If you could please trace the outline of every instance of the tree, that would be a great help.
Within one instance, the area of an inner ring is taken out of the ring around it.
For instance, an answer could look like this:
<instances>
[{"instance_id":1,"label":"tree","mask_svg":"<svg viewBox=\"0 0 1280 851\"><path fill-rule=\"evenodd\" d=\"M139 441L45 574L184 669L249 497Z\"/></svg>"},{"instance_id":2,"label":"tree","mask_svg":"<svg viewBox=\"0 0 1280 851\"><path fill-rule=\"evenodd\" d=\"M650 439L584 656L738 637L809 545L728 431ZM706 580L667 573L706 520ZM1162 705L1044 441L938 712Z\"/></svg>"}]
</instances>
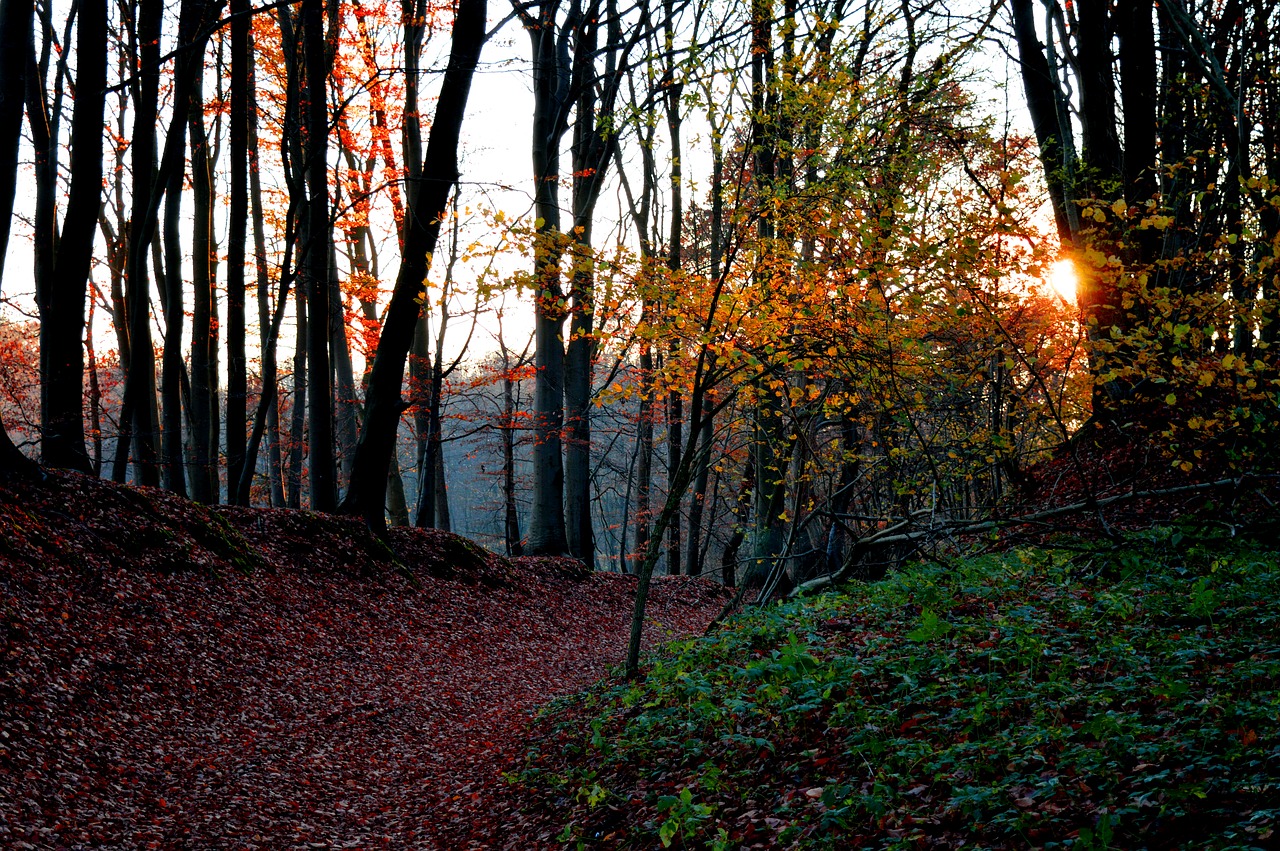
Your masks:
<instances>
[{"instance_id":1,"label":"tree","mask_svg":"<svg viewBox=\"0 0 1280 851\"><path fill-rule=\"evenodd\" d=\"M330 233L328 195L328 132L327 83L328 63L325 52L324 0L304 0L301 13L301 28L306 74L304 90L304 115L307 198L307 234L300 267L302 285L306 288L308 308L307 362L310 397L308 403L310 493L312 509L331 513L337 506L337 490L333 437L333 414L329 350L330 330Z\"/></svg>"},{"instance_id":2,"label":"tree","mask_svg":"<svg viewBox=\"0 0 1280 851\"><path fill-rule=\"evenodd\" d=\"M1264 34L1276 18L1270 3L1229 3L1225 7L1189 6L1178 0L1158 4L1081 2L1077 8L1044 0L1046 29L1038 32L1031 0L1016 0L1011 5L1023 81L1059 236L1082 278L1081 309L1089 331L1091 368L1096 380L1093 415L1102 433L1114 439L1130 425L1161 432L1166 443L1182 444L1161 405L1168 397L1189 412L1222 370L1199 362L1211 350L1252 364L1257 350L1262 368L1255 376L1223 375L1221 389L1246 388L1240 407L1250 408L1248 383L1264 387L1272 382L1268 339L1274 334L1273 244L1278 223L1274 206L1275 155L1274 112L1262 108L1274 91L1267 65L1275 46ZM1250 414L1247 422L1231 417L1229 442L1269 433L1276 426ZM1070 113L1072 90L1079 93L1080 146ZM1255 163L1270 169L1267 179L1255 174Z\"/></svg>"},{"instance_id":3,"label":"tree","mask_svg":"<svg viewBox=\"0 0 1280 851\"><path fill-rule=\"evenodd\" d=\"M28 0L0 0L0 114L0 258L5 256L10 232L17 173L19 145L26 89L27 62L32 29L33 3ZM13 443L4 424L0 420L0 473L29 475L37 471L34 465ZM0 261L0 275L4 271Z\"/></svg>"},{"instance_id":4,"label":"tree","mask_svg":"<svg viewBox=\"0 0 1280 851\"><path fill-rule=\"evenodd\" d=\"M230 178L230 211L228 241L228 380L226 425L227 447L228 501L233 504L241 501L237 486L242 477L246 459L247 367L245 347L245 255L249 209L248 187L250 100L249 74L253 59L250 38L251 25L249 0L231 0L231 49L229 134Z\"/></svg>"},{"instance_id":5,"label":"tree","mask_svg":"<svg viewBox=\"0 0 1280 851\"><path fill-rule=\"evenodd\" d=\"M82 342L85 318L85 302L101 193L107 62L107 10L105 0L87 0L79 6L76 43L77 67L72 133L71 183L66 215L58 242L52 277L40 293L42 370L42 455L47 465L92 472L85 446L83 394L84 359Z\"/></svg>"},{"instance_id":6,"label":"tree","mask_svg":"<svg viewBox=\"0 0 1280 851\"><path fill-rule=\"evenodd\" d=\"M159 475L155 446L154 399L154 355L149 318L150 290L145 256L151 237L155 211L151 210L159 85L161 4L153 0L142 0L136 22L139 48L139 91L136 99L132 159L133 190L131 222L125 280L127 288L125 302L129 344L129 365L126 376L121 434L118 438L112 478L124 482L130 457L129 444L135 442L134 458L140 483L158 487Z\"/></svg>"},{"instance_id":7,"label":"tree","mask_svg":"<svg viewBox=\"0 0 1280 851\"><path fill-rule=\"evenodd\" d=\"M366 394L363 435L357 447L350 486L342 504L342 512L361 516L372 529L385 530L385 501L390 464L403 405L401 394L406 361L420 315L423 286L451 191L458 179L457 151L471 83L485 38L486 0L460 0L453 25L450 54L418 179L407 194L405 251L382 328Z\"/></svg>"}]
</instances>

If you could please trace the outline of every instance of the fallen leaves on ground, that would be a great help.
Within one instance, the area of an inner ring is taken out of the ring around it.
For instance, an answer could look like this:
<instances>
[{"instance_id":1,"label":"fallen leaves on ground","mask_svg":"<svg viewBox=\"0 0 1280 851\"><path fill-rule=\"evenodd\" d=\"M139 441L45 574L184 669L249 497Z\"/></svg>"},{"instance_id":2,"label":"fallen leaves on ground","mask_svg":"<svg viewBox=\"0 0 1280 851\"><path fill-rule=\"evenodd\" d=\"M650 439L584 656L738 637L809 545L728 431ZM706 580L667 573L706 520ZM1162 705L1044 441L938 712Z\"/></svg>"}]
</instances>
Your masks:
<instances>
[{"instance_id":1,"label":"fallen leaves on ground","mask_svg":"<svg viewBox=\"0 0 1280 851\"><path fill-rule=\"evenodd\" d=\"M73 474L52 474L44 484L0 487L0 847L239 848L535 848L534 838L517 835L503 772L519 762L529 715L542 703L595 681L624 654L634 587L633 578L585 571L569 560L503 559L446 533L394 529L389 551L355 521L299 512L204 508L156 490L124 488ZM656 582L645 636L648 643L699 631L723 605L723 589L703 580L672 578Z\"/></svg>"}]
</instances>

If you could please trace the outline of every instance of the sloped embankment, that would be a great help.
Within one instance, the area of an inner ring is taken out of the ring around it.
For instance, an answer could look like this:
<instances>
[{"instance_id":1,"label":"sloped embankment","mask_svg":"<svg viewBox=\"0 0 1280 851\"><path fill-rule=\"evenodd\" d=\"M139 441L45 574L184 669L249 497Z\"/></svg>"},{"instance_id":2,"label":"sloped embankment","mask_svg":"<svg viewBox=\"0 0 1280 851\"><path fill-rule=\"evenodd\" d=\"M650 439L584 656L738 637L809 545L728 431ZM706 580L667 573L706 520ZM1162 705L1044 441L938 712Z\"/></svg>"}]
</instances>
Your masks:
<instances>
[{"instance_id":1,"label":"sloped embankment","mask_svg":"<svg viewBox=\"0 0 1280 851\"><path fill-rule=\"evenodd\" d=\"M0 488L0 847L262 847L467 847L471 835L504 836L506 788L499 776L521 752L527 714L550 698L585 686L622 657L634 580L573 570L569 562L503 559L445 533L397 529L390 540L398 559L357 522L301 512L205 508L154 490L125 488L75 475L54 475L44 484ZM707 582L679 578L656 583L648 641L701 629L724 602L721 590Z\"/></svg>"}]
</instances>

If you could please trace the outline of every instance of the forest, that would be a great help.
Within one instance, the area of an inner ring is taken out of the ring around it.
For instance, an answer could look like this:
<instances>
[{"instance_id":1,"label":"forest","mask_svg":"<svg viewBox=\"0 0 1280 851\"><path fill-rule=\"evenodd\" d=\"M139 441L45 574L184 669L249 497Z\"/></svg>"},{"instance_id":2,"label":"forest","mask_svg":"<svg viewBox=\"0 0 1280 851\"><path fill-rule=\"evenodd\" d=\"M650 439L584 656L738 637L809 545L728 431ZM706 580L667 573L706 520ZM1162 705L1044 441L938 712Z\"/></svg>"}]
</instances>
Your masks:
<instances>
[{"instance_id":1,"label":"forest","mask_svg":"<svg viewBox=\"0 0 1280 851\"><path fill-rule=\"evenodd\" d=\"M270 611L309 612L341 598L357 621L374 610L335 576L409 592L428 580L471 589L394 605L399 629L426 629L450 607L512 606L510 648L559 639L543 617L614 618L614 631L578 635L562 689L520 692L525 709L624 669L526 734L567 742L558 752L501 748L516 820L524 837L585 847L825 847L834 835L875 847L958 847L968 835L1020 847L1179 847L1182 825L1212 823L1222 847L1267 847L1280 811L1273 643L1280 449L1280 6L1270 0L274 0L0 0L0 482L5 640L5 730L58 729L65 712L17 684L44 646L116 717L132 687L180 698L173 680L142 685L115 656L85 668L66 620L137 650L105 587L172 631L167 606L198 607L164 577L194 570L233 636L290 655L323 639L259 637L224 574L311 570L301 553L314 542L318 586L290 573ZM1135 792L1131 775L1195 748L1166 730L1160 755L1124 759L1115 785L1086 763L1128 729L1115 708L1105 729L1065 708L1044 729L1065 779L997 776L1003 756L953 754L922 737L971 740L1025 720L1026 698L1062 675L1081 701L1134 661L1090 646L1102 634L1143 645L1136 728L1202 699L1240 706L1221 765L1188 769ZM268 832L246 815L239 834L99 832L92 814L25 842L203 844ZM755 765L763 786L800 769L847 777L726 802L731 764ZM943 694L947 666L982 657L1011 676ZM852 683L876 678L892 719L850 714ZM899 730L821 757L822 728ZM0 750L0 769L50 778L35 752ZM292 677L326 676L324 653L302 656ZM23 818L0 804L0 841L15 841ZM414 666L386 636L364 637L397 665ZM710 775L682 747L703 733ZM861 782L855 759L894 750ZM854 664L853 643L878 652L875 671ZM523 577L555 601L515 600ZM1161 667L1166 651L1188 665L1183 682ZM975 792L984 769L1006 809ZM464 847L457 835L436 833L420 847ZM387 689L421 696L421 672ZM979 706L963 734L947 711ZM1060 672L1045 658L1095 656ZM662 639L708 634L650 656ZM388 821L382 839L416 847ZM1061 738L1089 734L1079 754Z\"/></svg>"},{"instance_id":2,"label":"forest","mask_svg":"<svg viewBox=\"0 0 1280 851\"><path fill-rule=\"evenodd\" d=\"M785 583L846 567L851 544L898 521L990 522L1041 462L1120 441L1159 447L1142 476L1159 479L1165 468L1232 478L1265 472L1277 417L1274 316L1279 164L1271 4L1139 10L950 4L636 2L414 5L82 4L6 5L6 198L15 194L4 283L6 459L164 488L207 504L283 506L362 516L376 530L389 523L462 530L510 554L563 554L634 573L652 548L662 571L736 579L787 561ZM498 149L464 131L468 119L499 135L493 114L519 109L532 115L530 140ZM473 77L501 73L511 102L470 102ZM1087 463L1076 472L1091 499L1103 485ZM513 173L524 185L493 189Z\"/></svg>"}]
</instances>

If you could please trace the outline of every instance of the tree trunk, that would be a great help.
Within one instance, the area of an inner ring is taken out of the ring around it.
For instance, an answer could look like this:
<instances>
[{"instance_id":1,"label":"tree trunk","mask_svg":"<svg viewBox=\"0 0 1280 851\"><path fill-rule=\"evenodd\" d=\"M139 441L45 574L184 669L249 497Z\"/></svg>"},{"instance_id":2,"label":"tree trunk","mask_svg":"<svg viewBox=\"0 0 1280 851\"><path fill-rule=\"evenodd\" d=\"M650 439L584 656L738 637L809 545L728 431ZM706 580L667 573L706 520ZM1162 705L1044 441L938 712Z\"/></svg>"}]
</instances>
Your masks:
<instances>
[{"instance_id":1,"label":"tree trunk","mask_svg":"<svg viewBox=\"0 0 1280 851\"><path fill-rule=\"evenodd\" d=\"M287 501L289 508L300 508L303 476L306 411L308 388L307 357L308 345L307 318L308 308L305 289L300 283L295 288L295 312L296 342L293 363L293 385L294 397L291 417Z\"/></svg>"},{"instance_id":2,"label":"tree trunk","mask_svg":"<svg viewBox=\"0 0 1280 851\"><path fill-rule=\"evenodd\" d=\"M185 169L179 166L170 177L166 195L163 238L166 260L165 292L165 335L162 354L161 387L163 431L162 449L169 489L185 497L187 493L183 445L183 425L181 395L181 375L184 368L182 353L185 313L181 234L181 206ZM185 133L185 123L176 121L170 132ZM174 105L178 112L182 107Z\"/></svg>"},{"instance_id":3,"label":"tree trunk","mask_svg":"<svg viewBox=\"0 0 1280 851\"><path fill-rule=\"evenodd\" d=\"M227 307L228 379L226 410L226 434L228 502L239 503L238 485L245 466L248 393L247 388L245 273L247 227L249 216L248 185L248 142L250 102L249 72L253 60L250 43L250 0L231 0L231 64L229 125L230 211L228 236Z\"/></svg>"},{"instance_id":4,"label":"tree trunk","mask_svg":"<svg viewBox=\"0 0 1280 851\"><path fill-rule=\"evenodd\" d=\"M608 157L600 157L604 143L596 114L596 84L581 85L582 76L594 77L599 24L594 3L582 23L577 50L587 60L574 69L579 78L572 149L574 230L573 262L570 274L570 331L565 360L564 413L567 432L564 451L566 545L569 553L595 568L595 549L591 513L590 487L592 362L594 350L593 323L594 256L592 249L593 215L603 171L607 168ZM610 62L609 75L615 74L615 40L611 38L607 53ZM616 10L611 2L609 12L611 31L615 28Z\"/></svg>"},{"instance_id":5,"label":"tree trunk","mask_svg":"<svg viewBox=\"0 0 1280 851\"><path fill-rule=\"evenodd\" d=\"M116 481L125 481L131 437L134 444L135 462L140 484L159 486L158 460L155 449L155 424L153 419L155 392L154 351L150 327L150 288L146 268L148 244L154 232L153 180L160 60L159 51L161 7L159 0L143 0L139 3L137 21L140 65L138 97L136 101L132 154L133 196L125 297L128 319L130 355L113 476Z\"/></svg>"},{"instance_id":6,"label":"tree trunk","mask_svg":"<svg viewBox=\"0 0 1280 851\"><path fill-rule=\"evenodd\" d=\"M1059 238L1064 246L1071 246L1076 239L1079 223L1073 204L1072 189L1067 178L1071 164L1067 155L1071 127L1060 126L1057 89L1050 66L1036 33L1033 0L1011 0L1024 91L1036 138Z\"/></svg>"},{"instance_id":7,"label":"tree trunk","mask_svg":"<svg viewBox=\"0 0 1280 851\"><path fill-rule=\"evenodd\" d=\"M386 315L366 393L364 431L357 450L352 479L342 506L343 512L362 516L370 527L380 532L385 530L385 502L389 468L403 405L401 394L405 364L419 317L424 282L439 233L441 220L458 177L457 156L461 126L472 80L485 36L486 0L459 0L452 36L452 45L420 174L431 177L409 193L406 247Z\"/></svg>"},{"instance_id":8,"label":"tree trunk","mask_svg":"<svg viewBox=\"0 0 1280 851\"><path fill-rule=\"evenodd\" d=\"M653 371L654 367L652 347L646 342L642 347L638 360L640 391L637 431L636 506L633 514L635 526L635 552L642 562L649 546L651 523L651 503L652 469L654 449L653 410ZM641 565L637 563L637 572Z\"/></svg>"},{"instance_id":9,"label":"tree trunk","mask_svg":"<svg viewBox=\"0 0 1280 851\"><path fill-rule=\"evenodd\" d=\"M534 436L532 452L533 496L527 550L532 554L560 555L567 551L564 511L564 473L561 432L564 414L564 362L563 325L566 314L561 279L561 215L559 201L560 141L567 130L569 107L569 77L567 40L573 28L566 24L557 31L556 16L561 0L541 0L536 18L526 13L523 18L532 45L534 104L532 147L535 215L538 223L534 254L535 320L535 385L532 417Z\"/></svg>"},{"instance_id":10,"label":"tree trunk","mask_svg":"<svg viewBox=\"0 0 1280 851\"><path fill-rule=\"evenodd\" d=\"M197 79L189 107L190 156L193 193L193 232L191 258L193 273L193 313L192 349L190 359L192 378L192 493L195 500L208 504L218 503L216 433L213 422L215 357L213 311L214 296L210 262L212 250L212 198L209 145L204 123L203 82Z\"/></svg>"},{"instance_id":11,"label":"tree trunk","mask_svg":"<svg viewBox=\"0 0 1280 851\"><path fill-rule=\"evenodd\" d=\"M700 457L694 482L690 508L687 557L689 575L700 575L702 571L704 547L700 546L701 528L705 511L712 442L714 434L714 417L708 413L701 426L703 453ZM723 199L722 194L724 161L721 131L714 120L710 120L711 132L712 171L710 192L711 204L709 227L709 279L716 287L720 283L723 248L722 239L723 217Z\"/></svg>"},{"instance_id":12,"label":"tree trunk","mask_svg":"<svg viewBox=\"0 0 1280 851\"><path fill-rule=\"evenodd\" d=\"M434 518L435 474L434 466L428 464L428 449L430 437L430 414L429 391L431 376L430 328L426 308L416 321L409 362L409 403L413 409L413 428L417 477L417 506L414 518L415 524L421 519Z\"/></svg>"},{"instance_id":13,"label":"tree trunk","mask_svg":"<svg viewBox=\"0 0 1280 851\"><path fill-rule=\"evenodd\" d=\"M749 583L781 551L783 540L780 516L785 504L787 451L783 447L784 420L781 407L771 389L766 386L760 392L761 401L753 412L751 453L756 478L753 503L752 564L743 580ZM773 194L777 192L777 116L773 114L776 104L772 34L773 0L753 0L752 24L752 124L754 183L760 197L757 202L765 207L758 216L757 235L766 252L770 252L777 229L767 208ZM763 268L757 267L755 287L768 287L769 277Z\"/></svg>"},{"instance_id":14,"label":"tree trunk","mask_svg":"<svg viewBox=\"0 0 1280 851\"><path fill-rule=\"evenodd\" d=\"M324 0L303 0L301 26L306 73L304 123L305 133L306 180L308 191L307 237L301 267L301 283L306 289L309 308L308 361L310 394L308 412L309 488L312 510L331 513L337 509L333 430L333 412L329 346L331 311L329 271L330 237L327 160L328 140L327 67L325 55Z\"/></svg>"},{"instance_id":15,"label":"tree trunk","mask_svg":"<svg viewBox=\"0 0 1280 851\"><path fill-rule=\"evenodd\" d=\"M681 281L683 225L682 156L680 103L684 84L677 81L674 60L673 28L674 0L665 0L667 66L665 84L666 119L671 147L670 186L671 202L668 255L668 268L672 275L672 283L678 287ZM683 443L683 398L678 388L674 388L668 393L667 406L667 471L668 489L673 485L681 465L681 450ZM667 566L669 575L679 575L681 566L681 514L678 505L672 514L667 532ZM674 359L679 356L678 344L673 340L668 348L668 358Z\"/></svg>"},{"instance_id":16,"label":"tree trunk","mask_svg":"<svg viewBox=\"0 0 1280 851\"><path fill-rule=\"evenodd\" d=\"M336 394L335 419L338 450L344 479L349 482L355 449L358 442L358 407L359 401L354 381L354 370L346 330L345 311L337 272L336 253L330 229L329 238L330 255L329 260L329 293L331 310L329 334Z\"/></svg>"},{"instance_id":17,"label":"tree trunk","mask_svg":"<svg viewBox=\"0 0 1280 851\"><path fill-rule=\"evenodd\" d=\"M386 510L392 526L404 527L409 525L409 515L399 461L398 451L392 457L388 485L386 503Z\"/></svg>"},{"instance_id":18,"label":"tree trunk","mask_svg":"<svg viewBox=\"0 0 1280 851\"><path fill-rule=\"evenodd\" d=\"M42 346L47 347L46 361L50 370L44 377L48 385L44 393L42 454L46 464L88 473L92 470L85 448L83 397L85 300L102 189L103 124L106 81L107 8L105 0L86 0L79 7L76 53L77 61L76 95L72 123L71 181L67 213L58 243L49 303L42 313Z\"/></svg>"},{"instance_id":19,"label":"tree trunk","mask_svg":"<svg viewBox=\"0 0 1280 851\"><path fill-rule=\"evenodd\" d=\"M256 101L256 78L254 63L250 62L248 70L248 87L247 130L250 201L252 214L260 337L262 393L268 395L265 428L269 505L282 508L285 504L283 484L283 467L280 440L278 395L276 387L278 349L276 336L270 327L269 273L261 186ZM246 467L251 473L256 466L256 452L246 454ZM287 290L281 290L281 299L287 301ZM249 496L242 493L240 499L247 504ZM249 55L253 54L251 33ZM287 269L281 269L282 278L287 274Z\"/></svg>"},{"instance_id":20,"label":"tree trunk","mask_svg":"<svg viewBox=\"0 0 1280 851\"><path fill-rule=\"evenodd\" d=\"M515 383L512 374L512 366L506 346L501 337L501 326L499 326L499 341L503 363L503 412L501 428L503 459L504 535L506 554L511 557L521 556L523 552L515 494L514 443L515 421L514 388Z\"/></svg>"},{"instance_id":21,"label":"tree trunk","mask_svg":"<svg viewBox=\"0 0 1280 851\"><path fill-rule=\"evenodd\" d=\"M26 95L28 64L33 16L33 3L29 0L0 0L0 258L5 257L10 233L13 202L16 189L18 157L24 101ZM38 475L38 467L17 449L0 420L0 475ZM0 275L4 264L0 262Z\"/></svg>"}]
</instances>

